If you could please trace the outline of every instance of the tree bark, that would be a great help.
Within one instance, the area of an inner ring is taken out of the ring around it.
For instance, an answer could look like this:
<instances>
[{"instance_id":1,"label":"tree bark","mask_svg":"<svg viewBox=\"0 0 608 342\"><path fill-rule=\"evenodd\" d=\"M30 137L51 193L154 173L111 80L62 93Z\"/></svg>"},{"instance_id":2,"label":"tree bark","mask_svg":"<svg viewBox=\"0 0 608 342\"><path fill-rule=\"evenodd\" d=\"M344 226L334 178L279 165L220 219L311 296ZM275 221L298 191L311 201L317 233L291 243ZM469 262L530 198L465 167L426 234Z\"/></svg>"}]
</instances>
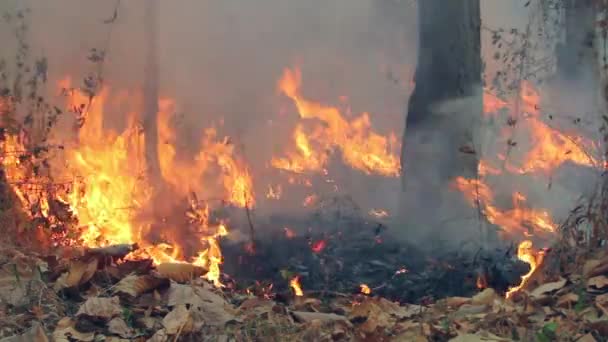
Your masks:
<instances>
[{"instance_id":1,"label":"tree bark","mask_svg":"<svg viewBox=\"0 0 608 342\"><path fill-rule=\"evenodd\" d=\"M402 167L402 183L405 197L415 197L416 206L429 207L438 207L448 182L457 176L475 177L477 168L477 159L475 155L461 152L465 146L473 147L472 142L475 133L472 123L481 117L483 105L481 94L481 24L479 0L446 1L442 0L425 0L418 2L419 48L414 90L410 98L407 110L406 127L403 134Z\"/></svg>"},{"instance_id":2,"label":"tree bark","mask_svg":"<svg viewBox=\"0 0 608 342\"><path fill-rule=\"evenodd\" d=\"M160 171L160 165L158 157L158 129L157 124L158 106L159 84L159 64L158 35L158 15L160 3L156 0L147 0L145 11L145 23L146 57L144 73L143 126L145 134L145 158L149 177L153 184L157 184L161 180Z\"/></svg>"},{"instance_id":3,"label":"tree bark","mask_svg":"<svg viewBox=\"0 0 608 342\"><path fill-rule=\"evenodd\" d=\"M565 36L564 43L559 45L557 53L557 67L558 75L566 81L579 80L589 80L597 75L597 63L595 43L597 7L595 6L596 0L564 0L564 24Z\"/></svg>"}]
</instances>

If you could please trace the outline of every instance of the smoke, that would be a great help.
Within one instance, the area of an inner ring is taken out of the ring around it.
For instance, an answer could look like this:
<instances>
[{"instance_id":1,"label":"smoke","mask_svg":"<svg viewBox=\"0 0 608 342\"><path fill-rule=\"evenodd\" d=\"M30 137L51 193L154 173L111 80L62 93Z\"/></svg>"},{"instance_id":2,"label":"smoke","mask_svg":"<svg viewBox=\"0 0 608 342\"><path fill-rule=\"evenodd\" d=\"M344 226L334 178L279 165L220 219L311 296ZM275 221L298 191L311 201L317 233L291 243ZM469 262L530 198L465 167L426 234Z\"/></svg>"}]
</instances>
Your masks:
<instances>
[{"instance_id":1,"label":"smoke","mask_svg":"<svg viewBox=\"0 0 608 342\"><path fill-rule=\"evenodd\" d=\"M160 94L175 100L180 151L184 159L192 158L205 127L217 126L221 135L230 136L251 167L258 197L262 199L268 187L276 178L276 171L267 166L273 156L282 154L298 119L293 103L277 92L277 83L285 67L298 66L302 69L304 94L315 101L350 109L354 115L364 112L370 113L373 128L382 134L401 133L417 55L416 9L413 3L395 0L264 0L248 1L226 0L181 0L177 1L159 1ZM145 48L144 16L146 0L119 1L117 17L112 21L116 1L46 0L3 2L4 9L13 5L32 9L29 25L28 41L34 55L47 57L49 65L49 94L56 92L55 82L68 75L77 81L96 68L86 59L92 48L106 50L102 73L105 83L114 89L140 92L144 82ZM397 217L399 210L400 183L398 179L365 175L342 165L337 157L328 170L341 194L349 194L363 209L382 208ZM525 30L529 17L529 8L524 7L524 1L483 0L482 5L482 22L489 26ZM256 211L260 216L283 210L301 211L302 197L314 192L332 193L333 186L317 185L311 189L284 190L282 201L262 201ZM479 96L472 99L455 99L438 107L438 115L450 115L479 102ZM484 28L482 41L488 75L501 66L491 57L494 53L489 34ZM474 214L470 224L455 220L452 236L467 239L477 233ZM471 212L456 203L461 195L446 189L447 205L453 207L453 214L471 218ZM484 156L496 154L483 139L491 138L491 131L479 131ZM124 113L115 112L107 124L114 127L124 125ZM432 158L439 143L419 152L424 158ZM435 215L431 210L411 219L424 229L424 216ZM0 38L4 46L11 46L13 40L0 29ZM463 226L474 227L470 233L458 233ZM392 222L398 229L411 222ZM464 118L455 124L468 125L470 118ZM449 215L438 221L449 222L454 218ZM414 175L413 183L426 172ZM553 191L559 187L553 178Z\"/></svg>"}]
</instances>

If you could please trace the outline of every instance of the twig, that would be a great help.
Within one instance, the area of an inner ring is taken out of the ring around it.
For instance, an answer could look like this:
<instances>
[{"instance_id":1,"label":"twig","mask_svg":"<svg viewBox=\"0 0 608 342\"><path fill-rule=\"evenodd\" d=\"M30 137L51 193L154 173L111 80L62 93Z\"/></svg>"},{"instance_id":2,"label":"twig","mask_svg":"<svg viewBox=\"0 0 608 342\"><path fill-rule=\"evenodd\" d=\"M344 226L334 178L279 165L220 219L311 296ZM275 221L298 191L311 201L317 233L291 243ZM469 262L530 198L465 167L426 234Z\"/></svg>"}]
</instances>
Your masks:
<instances>
[{"instance_id":1,"label":"twig","mask_svg":"<svg viewBox=\"0 0 608 342\"><path fill-rule=\"evenodd\" d=\"M255 229L252 221L250 208L249 207L249 203L247 200L245 206L246 216L247 218L250 231L250 241L252 250L255 250Z\"/></svg>"}]
</instances>

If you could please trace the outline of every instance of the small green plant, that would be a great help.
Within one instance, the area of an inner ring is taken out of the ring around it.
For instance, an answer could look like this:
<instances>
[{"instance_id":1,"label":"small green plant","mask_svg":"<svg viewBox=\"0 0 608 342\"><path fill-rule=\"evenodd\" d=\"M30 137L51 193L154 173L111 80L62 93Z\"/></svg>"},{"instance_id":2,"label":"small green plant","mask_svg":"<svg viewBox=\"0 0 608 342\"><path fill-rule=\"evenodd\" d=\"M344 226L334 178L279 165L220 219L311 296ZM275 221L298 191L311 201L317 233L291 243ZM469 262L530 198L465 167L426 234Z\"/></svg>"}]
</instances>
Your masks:
<instances>
[{"instance_id":1,"label":"small green plant","mask_svg":"<svg viewBox=\"0 0 608 342\"><path fill-rule=\"evenodd\" d=\"M552 322L545 324L541 330L536 334L537 340L539 342L548 342L555 341L557 337L556 338L556 333L558 326L559 325L555 322Z\"/></svg>"}]
</instances>

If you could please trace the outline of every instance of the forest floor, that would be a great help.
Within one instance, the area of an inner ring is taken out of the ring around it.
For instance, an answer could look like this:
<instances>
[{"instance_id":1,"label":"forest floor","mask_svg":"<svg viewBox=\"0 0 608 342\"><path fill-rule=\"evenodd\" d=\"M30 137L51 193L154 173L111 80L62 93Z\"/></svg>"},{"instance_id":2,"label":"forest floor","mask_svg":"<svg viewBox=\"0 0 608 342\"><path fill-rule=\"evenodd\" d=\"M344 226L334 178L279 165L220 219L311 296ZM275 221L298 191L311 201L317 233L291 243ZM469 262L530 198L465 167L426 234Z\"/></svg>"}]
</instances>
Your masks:
<instances>
[{"instance_id":1,"label":"forest floor","mask_svg":"<svg viewBox=\"0 0 608 342\"><path fill-rule=\"evenodd\" d=\"M415 304L393 302L374 293L305 292L301 297L293 294L271 295L272 290L255 293L216 288L199 276L204 270L185 264L171 264L165 267L154 267L149 260L121 261L125 248L83 251L77 258L56 259L10 248L0 250L0 341L308 341L606 341L608 334L608 252L604 250L594 252L570 247L555 249L534 272L524 288L508 299L500 292L487 288L469 297L448 297Z\"/></svg>"}]
</instances>

